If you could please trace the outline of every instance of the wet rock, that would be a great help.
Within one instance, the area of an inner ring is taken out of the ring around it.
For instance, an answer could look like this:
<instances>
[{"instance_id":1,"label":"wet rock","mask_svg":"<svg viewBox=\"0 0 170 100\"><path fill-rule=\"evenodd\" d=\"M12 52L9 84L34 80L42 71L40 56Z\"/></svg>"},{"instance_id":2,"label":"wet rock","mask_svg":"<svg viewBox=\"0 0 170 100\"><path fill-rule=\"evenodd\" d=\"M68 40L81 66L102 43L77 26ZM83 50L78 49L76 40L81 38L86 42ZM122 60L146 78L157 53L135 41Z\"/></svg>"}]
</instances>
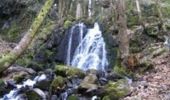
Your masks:
<instances>
[{"instance_id":1,"label":"wet rock","mask_svg":"<svg viewBox=\"0 0 170 100\"><path fill-rule=\"evenodd\" d=\"M33 69L29 68L26 68L21 66L15 65L17 66L12 66L5 71L4 74L8 74L14 72L27 72L29 74L35 74L36 73Z\"/></svg>"},{"instance_id":2,"label":"wet rock","mask_svg":"<svg viewBox=\"0 0 170 100\"><path fill-rule=\"evenodd\" d=\"M45 79L47 80L43 80L39 82L36 82L38 83L34 86L43 90L49 90L50 86L49 88L51 81L52 80Z\"/></svg>"},{"instance_id":3,"label":"wet rock","mask_svg":"<svg viewBox=\"0 0 170 100\"><path fill-rule=\"evenodd\" d=\"M43 92L39 90L34 90L36 91L32 90L30 90L26 92L26 94L27 100L42 100L43 99L44 100L43 97L41 97L43 93ZM45 96L44 94L43 96Z\"/></svg>"},{"instance_id":4,"label":"wet rock","mask_svg":"<svg viewBox=\"0 0 170 100\"><path fill-rule=\"evenodd\" d=\"M96 91L98 89L97 80L97 76L94 74L91 73L87 75L80 84L79 87L79 91L85 94L93 95L94 94L93 91Z\"/></svg>"},{"instance_id":5,"label":"wet rock","mask_svg":"<svg viewBox=\"0 0 170 100\"><path fill-rule=\"evenodd\" d=\"M26 72L21 72L13 76L14 81L16 81L16 83L20 83L21 82L27 77L28 78L27 74L28 75Z\"/></svg>"},{"instance_id":6,"label":"wet rock","mask_svg":"<svg viewBox=\"0 0 170 100\"><path fill-rule=\"evenodd\" d=\"M48 91L50 87L49 87L51 83L54 78L54 72L53 74L52 70L48 69L46 71L41 73L42 74L38 76L44 75L44 79L37 82L35 85L36 88L40 88L40 89Z\"/></svg>"},{"instance_id":7,"label":"wet rock","mask_svg":"<svg viewBox=\"0 0 170 100\"><path fill-rule=\"evenodd\" d=\"M6 84L5 84L4 80L0 79L0 96L2 96L8 92L6 88Z\"/></svg>"},{"instance_id":8,"label":"wet rock","mask_svg":"<svg viewBox=\"0 0 170 100\"><path fill-rule=\"evenodd\" d=\"M58 61L62 62L67 63L66 58L67 58L67 54L69 43L70 42L68 42L71 35L72 35L72 40L70 54L70 59L73 59L73 57L75 50L77 47L79 43L80 39L80 34L81 36L80 32L80 28L79 25L74 26L76 25L73 26L67 30L66 30L63 38L59 46L58 47L58 52L57 52L55 60ZM83 38L87 33L87 27L85 27L87 26L83 27ZM69 27L71 24L71 22L69 21L65 21L65 27Z\"/></svg>"},{"instance_id":9,"label":"wet rock","mask_svg":"<svg viewBox=\"0 0 170 100\"><path fill-rule=\"evenodd\" d=\"M81 70L77 68L72 67L63 65L56 65L55 69L55 73L56 75L60 75L66 77L78 77L83 78L85 75L85 73Z\"/></svg>"},{"instance_id":10,"label":"wet rock","mask_svg":"<svg viewBox=\"0 0 170 100\"><path fill-rule=\"evenodd\" d=\"M61 76L57 76L52 82L50 86L51 92L54 93L59 92L59 91L64 89L66 85L65 84L66 80L62 77Z\"/></svg>"},{"instance_id":11,"label":"wet rock","mask_svg":"<svg viewBox=\"0 0 170 100\"><path fill-rule=\"evenodd\" d=\"M16 84L16 82L11 80L7 80L9 81L6 81L7 85L7 87L10 91L11 90L17 87Z\"/></svg>"}]
</instances>

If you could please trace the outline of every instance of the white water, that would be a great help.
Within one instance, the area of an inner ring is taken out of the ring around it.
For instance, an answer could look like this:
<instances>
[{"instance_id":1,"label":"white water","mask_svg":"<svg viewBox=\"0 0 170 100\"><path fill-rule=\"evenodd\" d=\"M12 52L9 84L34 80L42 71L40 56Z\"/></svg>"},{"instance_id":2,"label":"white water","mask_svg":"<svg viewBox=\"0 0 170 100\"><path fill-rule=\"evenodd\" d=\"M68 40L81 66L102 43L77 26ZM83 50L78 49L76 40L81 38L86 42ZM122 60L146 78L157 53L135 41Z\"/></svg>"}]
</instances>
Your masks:
<instances>
[{"instance_id":1,"label":"white water","mask_svg":"<svg viewBox=\"0 0 170 100\"><path fill-rule=\"evenodd\" d=\"M32 89L36 92L38 93L36 94L40 94L39 95L44 97L42 97L43 99L44 100L46 99L46 97L43 92L44 91L42 91L39 89L33 89L33 87L36 83L46 79L47 78L45 74L42 74L42 75L35 77L34 80L29 79L23 82L23 84L16 85L17 88L10 91L8 94L4 95L4 97L0 99L1 100L21 100L21 95L17 93L19 92L21 88L28 87L31 89Z\"/></svg>"},{"instance_id":2,"label":"white water","mask_svg":"<svg viewBox=\"0 0 170 100\"><path fill-rule=\"evenodd\" d=\"M78 23L80 24L77 24L71 28L71 33L69 39L68 47L67 51L67 55L66 64L69 65L70 65L71 58L70 60L71 54L72 42L72 38L74 37L72 37L74 29L78 26L80 30L79 29L80 33L80 35L79 39L80 37L79 42L83 39L83 28L85 27L83 23Z\"/></svg>"},{"instance_id":3,"label":"white water","mask_svg":"<svg viewBox=\"0 0 170 100\"><path fill-rule=\"evenodd\" d=\"M105 43L103 37L102 38L102 33L97 22L96 24L95 22L94 27L95 28L89 29L88 30L88 31L84 38L83 37L83 24L78 24L80 28L80 39L79 44L76 49L74 53L73 58L74 59L70 60L70 56L72 39L72 34L74 33L71 33L71 37L69 39L69 43L67 55L67 61L71 61L66 63L68 64L66 65L70 65L81 69L87 71L85 70L92 69L105 71L105 67L108 65L108 61L106 55ZM72 30L74 28L73 26Z\"/></svg>"}]
</instances>

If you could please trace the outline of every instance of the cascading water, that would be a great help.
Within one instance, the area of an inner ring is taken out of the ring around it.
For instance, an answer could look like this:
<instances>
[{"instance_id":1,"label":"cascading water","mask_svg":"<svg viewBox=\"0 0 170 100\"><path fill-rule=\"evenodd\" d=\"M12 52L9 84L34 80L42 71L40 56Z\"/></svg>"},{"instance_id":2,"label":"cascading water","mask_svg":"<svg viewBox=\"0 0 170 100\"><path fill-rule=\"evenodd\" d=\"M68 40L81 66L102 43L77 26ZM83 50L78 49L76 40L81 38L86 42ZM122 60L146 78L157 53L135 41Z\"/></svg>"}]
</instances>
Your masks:
<instances>
[{"instance_id":1,"label":"cascading water","mask_svg":"<svg viewBox=\"0 0 170 100\"><path fill-rule=\"evenodd\" d=\"M71 28L71 31L68 43L67 56L67 65L73 66L81 69L87 71L85 70L92 69L105 71L106 66L108 65L108 61L106 55L105 43L103 37L102 38L102 33L98 24L99 23L95 23L93 28L92 29L88 29L87 34L86 32L84 36L83 33L83 28L86 27L83 23L78 23L80 24L77 24ZM78 45L75 50L73 54L72 58L71 60L71 55L70 55L72 51L71 49L73 37L74 31L72 30L74 30L77 25L79 28L79 38Z\"/></svg>"},{"instance_id":2,"label":"cascading water","mask_svg":"<svg viewBox=\"0 0 170 100\"><path fill-rule=\"evenodd\" d=\"M24 100L26 99L22 98L22 93L19 92L21 92L23 88L27 88L31 89L41 96L42 98L42 100L46 100L47 99L45 93L41 90L37 88L33 89L35 88L33 88L36 83L42 81L46 79L46 75L44 74L43 74L39 76L36 76L33 80L29 79L23 82L23 84L19 84L15 86L16 88L12 90L7 94L2 97L4 98L0 98L0 100Z\"/></svg>"}]
</instances>

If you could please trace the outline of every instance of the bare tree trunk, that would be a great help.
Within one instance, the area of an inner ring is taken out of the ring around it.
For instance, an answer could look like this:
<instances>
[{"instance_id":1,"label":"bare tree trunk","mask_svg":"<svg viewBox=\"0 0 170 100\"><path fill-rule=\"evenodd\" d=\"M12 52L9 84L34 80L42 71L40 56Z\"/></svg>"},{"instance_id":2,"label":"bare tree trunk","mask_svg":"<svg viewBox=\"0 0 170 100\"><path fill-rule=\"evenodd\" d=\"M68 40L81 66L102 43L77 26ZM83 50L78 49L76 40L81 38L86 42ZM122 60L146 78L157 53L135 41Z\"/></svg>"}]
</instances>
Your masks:
<instances>
[{"instance_id":1,"label":"bare tree trunk","mask_svg":"<svg viewBox=\"0 0 170 100\"><path fill-rule=\"evenodd\" d=\"M64 0L59 0L58 5L58 9L59 19L63 19L64 15L65 15L66 9L65 10L66 6L66 1Z\"/></svg>"},{"instance_id":2,"label":"bare tree trunk","mask_svg":"<svg viewBox=\"0 0 170 100\"><path fill-rule=\"evenodd\" d=\"M88 4L88 16L90 20L92 16L92 0L87 0L89 1Z\"/></svg>"},{"instance_id":3,"label":"bare tree trunk","mask_svg":"<svg viewBox=\"0 0 170 100\"><path fill-rule=\"evenodd\" d=\"M138 22L141 23L142 23L142 18L140 5L139 0L136 0L136 5L138 16Z\"/></svg>"},{"instance_id":4,"label":"bare tree trunk","mask_svg":"<svg viewBox=\"0 0 170 100\"><path fill-rule=\"evenodd\" d=\"M77 2L76 15L76 19L82 18L83 16L82 8L81 3L81 1L79 1Z\"/></svg>"},{"instance_id":5,"label":"bare tree trunk","mask_svg":"<svg viewBox=\"0 0 170 100\"><path fill-rule=\"evenodd\" d=\"M88 18L88 0L82 0L83 4L83 17Z\"/></svg>"},{"instance_id":6,"label":"bare tree trunk","mask_svg":"<svg viewBox=\"0 0 170 100\"><path fill-rule=\"evenodd\" d=\"M126 16L125 12L126 14L125 7L125 0L116 0L116 14L117 12L116 16L119 33L118 34L119 42L120 58L123 59L129 55L129 40L127 30L127 23Z\"/></svg>"},{"instance_id":7,"label":"bare tree trunk","mask_svg":"<svg viewBox=\"0 0 170 100\"><path fill-rule=\"evenodd\" d=\"M48 12L52 6L53 2L53 0L47 0L42 8L39 13L35 20L28 31L24 36L19 43L10 53L6 55L1 59L0 60L0 73L1 73L12 65L16 60L27 48L32 41L35 36L37 31L45 18Z\"/></svg>"}]
</instances>

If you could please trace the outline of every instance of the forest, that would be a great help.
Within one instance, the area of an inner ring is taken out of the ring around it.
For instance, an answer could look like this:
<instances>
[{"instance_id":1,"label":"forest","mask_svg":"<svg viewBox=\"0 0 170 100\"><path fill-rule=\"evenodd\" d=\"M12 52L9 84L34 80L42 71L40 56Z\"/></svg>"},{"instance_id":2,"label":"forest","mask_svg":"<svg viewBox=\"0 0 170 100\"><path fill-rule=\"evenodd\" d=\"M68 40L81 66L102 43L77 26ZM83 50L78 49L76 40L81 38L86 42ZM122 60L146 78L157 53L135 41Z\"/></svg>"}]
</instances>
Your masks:
<instances>
[{"instance_id":1,"label":"forest","mask_svg":"<svg viewBox=\"0 0 170 100\"><path fill-rule=\"evenodd\" d=\"M170 100L170 0L0 0L0 100Z\"/></svg>"}]
</instances>

